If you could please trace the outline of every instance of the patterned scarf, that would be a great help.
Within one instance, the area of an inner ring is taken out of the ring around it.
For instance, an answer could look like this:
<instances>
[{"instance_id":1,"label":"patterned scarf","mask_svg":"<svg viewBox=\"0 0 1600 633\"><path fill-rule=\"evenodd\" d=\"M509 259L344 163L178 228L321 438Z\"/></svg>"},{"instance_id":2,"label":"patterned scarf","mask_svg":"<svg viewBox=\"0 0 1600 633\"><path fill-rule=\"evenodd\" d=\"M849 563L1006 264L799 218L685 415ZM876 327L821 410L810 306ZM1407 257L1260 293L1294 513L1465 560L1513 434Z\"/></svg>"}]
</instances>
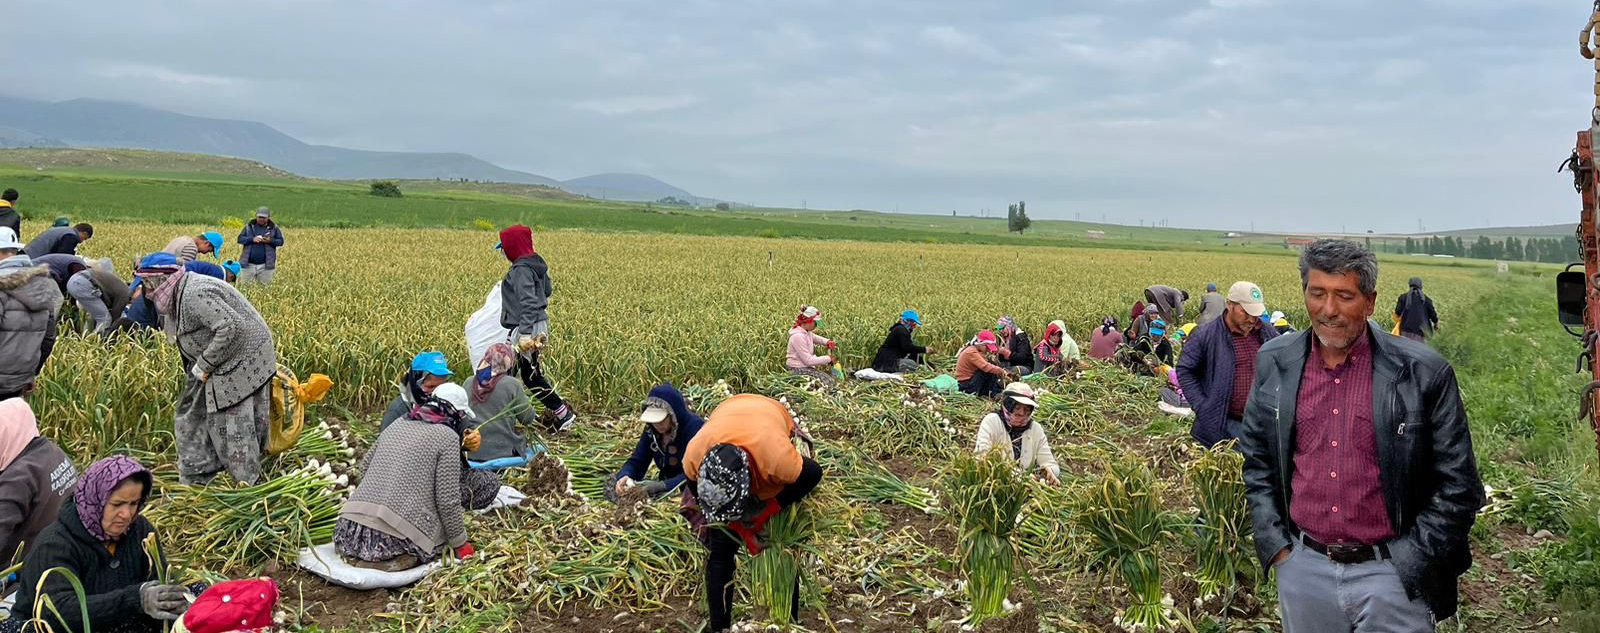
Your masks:
<instances>
[{"instance_id":1,"label":"patterned scarf","mask_svg":"<svg viewBox=\"0 0 1600 633\"><path fill-rule=\"evenodd\" d=\"M726 523L744 518L755 506L757 501L752 491L751 471L748 454L741 448L733 444L723 443L712 447L700 464L696 489L704 515L709 521Z\"/></svg>"},{"instance_id":2,"label":"patterned scarf","mask_svg":"<svg viewBox=\"0 0 1600 633\"><path fill-rule=\"evenodd\" d=\"M1034 425L1031 416L1027 424L1019 427L1011 424L1009 412L1003 407L995 412L1000 416L1003 424L1011 441L1013 450L1013 458L1020 460L1022 447L1022 441L1024 434Z\"/></svg>"},{"instance_id":3,"label":"patterned scarf","mask_svg":"<svg viewBox=\"0 0 1600 633\"><path fill-rule=\"evenodd\" d=\"M516 352L509 344L497 343L488 347L479 363L481 367L470 384L472 396L479 401L486 399L493 392L500 380L506 376L516 365ZM488 370L487 376L483 371Z\"/></svg>"},{"instance_id":4,"label":"patterned scarf","mask_svg":"<svg viewBox=\"0 0 1600 633\"><path fill-rule=\"evenodd\" d=\"M179 282L185 276L185 271L181 269L166 275L159 285L148 291L150 297L161 314L172 316L174 313L176 296L176 292ZM146 278L154 280L153 276Z\"/></svg>"},{"instance_id":5,"label":"patterned scarf","mask_svg":"<svg viewBox=\"0 0 1600 633\"><path fill-rule=\"evenodd\" d=\"M139 504L141 512L150 493L152 481L148 470L132 458L124 455L112 455L93 463L83 474L76 487L74 501L80 520L88 532L98 540L108 542L116 540L105 533L102 523L105 508L111 494L125 481L131 478L138 478L145 485Z\"/></svg>"}]
</instances>

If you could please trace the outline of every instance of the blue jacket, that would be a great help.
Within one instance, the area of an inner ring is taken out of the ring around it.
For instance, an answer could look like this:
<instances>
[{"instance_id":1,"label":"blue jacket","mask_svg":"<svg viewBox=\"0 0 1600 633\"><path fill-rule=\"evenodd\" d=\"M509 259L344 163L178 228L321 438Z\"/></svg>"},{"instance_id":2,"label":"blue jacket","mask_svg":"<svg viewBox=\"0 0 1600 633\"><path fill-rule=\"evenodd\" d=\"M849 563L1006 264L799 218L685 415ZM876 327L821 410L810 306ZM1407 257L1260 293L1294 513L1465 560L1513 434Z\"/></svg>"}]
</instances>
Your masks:
<instances>
[{"instance_id":1,"label":"blue jacket","mask_svg":"<svg viewBox=\"0 0 1600 633\"><path fill-rule=\"evenodd\" d=\"M242 264L264 265L266 269L274 269L276 262L276 249L284 244L283 234L276 224L271 222L264 226L259 225L252 221L245 224L237 240L242 246L240 260ZM254 244L254 237L266 235L270 240L264 244Z\"/></svg>"},{"instance_id":2,"label":"blue jacket","mask_svg":"<svg viewBox=\"0 0 1600 633\"><path fill-rule=\"evenodd\" d=\"M704 419L689 410L683 396L670 384L664 383L653 388L648 395L665 400L672 408L677 427L671 445L674 451L660 445L661 437L650 425L646 425L631 456L617 473L618 477L628 477L636 481L643 479L651 462L655 464L659 472L659 478L666 484L668 492L675 489L686 480L682 464L682 458L689 443L702 427Z\"/></svg>"},{"instance_id":3,"label":"blue jacket","mask_svg":"<svg viewBox=\"0 0 1600 633\"><path fill-rule=\"evenodd\" d=\"M1191 433L1196 440L1207 446L1214 445L1226 439L1226 421L1236 365L1231 342L1231 332L1227 329L1226 318L1218 318L1196 328L1184 342L1180 357L1175 368L1179 384L1195 415ZM1253 332L1264 344L1280 335L1275 326L1263 324Z\"/></svg>"}]
</instances>

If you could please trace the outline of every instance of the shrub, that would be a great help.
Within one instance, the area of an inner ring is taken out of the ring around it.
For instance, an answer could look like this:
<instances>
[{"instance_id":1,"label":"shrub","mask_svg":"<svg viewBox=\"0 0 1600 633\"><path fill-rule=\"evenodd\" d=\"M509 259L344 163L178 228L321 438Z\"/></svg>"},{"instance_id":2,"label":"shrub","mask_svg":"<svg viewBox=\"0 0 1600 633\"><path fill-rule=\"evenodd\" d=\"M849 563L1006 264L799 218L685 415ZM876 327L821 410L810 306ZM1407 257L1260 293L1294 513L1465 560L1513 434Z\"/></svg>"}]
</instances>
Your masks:
<instances>
[{"instance_id":1,"label":"shrub","mask_svg":"<svg viewBox=\"0 0 1600 633\"><path fill-rule=\"evenodd\" d=\"M224 228L231 230L237 230L242 229L245 223L243 219L236 217L230 216L228 217L224 217L219 220L219 224Z\"/></svg>"},{"instance_id":2,"label":"shrub","mask_svg":"<svg viewBox=\"0 0 1600 633\"><path fill-rule=\"evenodd\" d=\"M399 198L402 194L397 184L391 181L379 181L371 184L370 191L371 195L382 197Z\"/></svg>"},{"instance_id":3,"label":"shrub","mask_svg":"<svg viewBox=\"0 0 1600 633\"><path fill-rule=\"evenodd\" d=\"M496 231L496 225L492 222L484 218L476 218L469 223L472 229L483 231Z\"/></svg>"}]
</instances>

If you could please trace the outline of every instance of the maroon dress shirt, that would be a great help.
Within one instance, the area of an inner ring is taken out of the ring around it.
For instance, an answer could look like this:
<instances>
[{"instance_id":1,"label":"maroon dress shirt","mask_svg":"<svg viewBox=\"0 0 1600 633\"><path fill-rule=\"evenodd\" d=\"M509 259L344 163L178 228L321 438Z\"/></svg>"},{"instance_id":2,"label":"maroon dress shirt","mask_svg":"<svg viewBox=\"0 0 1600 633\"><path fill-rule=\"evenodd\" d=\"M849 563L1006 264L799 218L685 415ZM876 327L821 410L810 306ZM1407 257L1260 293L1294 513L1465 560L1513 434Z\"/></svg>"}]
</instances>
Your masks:
<instances>
[{"instance_id":1,"label":"maroon dress shirt","mask_svg":"<svg viewBox=\"0 0 1600 633\"><path fill-rule=\"evenodd\" d=\"M1321 358L1321 343L1314 338L1299 387L1295 421L1296 430L1290 511L1292 519L1306 534L1323 543L1357 543L1374 545L1395 536L1382 493L1372 410L1372 347L1365 331L1353 346L1347 360L1332 369Z\"/></svg>"}]
</instances>

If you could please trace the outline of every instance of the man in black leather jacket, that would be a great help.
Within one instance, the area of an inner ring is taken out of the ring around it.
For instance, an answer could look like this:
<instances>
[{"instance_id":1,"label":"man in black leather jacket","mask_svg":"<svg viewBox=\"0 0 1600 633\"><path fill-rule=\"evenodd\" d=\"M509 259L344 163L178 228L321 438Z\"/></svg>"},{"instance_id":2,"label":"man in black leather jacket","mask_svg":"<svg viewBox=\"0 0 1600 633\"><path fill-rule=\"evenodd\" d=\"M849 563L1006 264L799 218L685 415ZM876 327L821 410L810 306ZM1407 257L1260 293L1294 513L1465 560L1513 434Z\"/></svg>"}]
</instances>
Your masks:
<instances>
[{"instance_id":1,"label":"man in black leather jacket","mask_svg":"<svg viewBox=\"0 0 1600 633\"><path fill-rule=\"evenodd\" d=\"M1346 240L1321 240L1305 248L1300 263L1305 301L1312 323L1311 330L1278 337L1261 348L1240 442L1245 458L1244 475L1259 561L1277 572L1285 632L1433 631L1435 621L1453 616L1457 607L1457 578L1472 565L1467 536L1484 499L1467 421L1452 367L1428 346L1390 335L1369 319L1375 306L1377 261L1369 250Z\"/></svg>"}]
</instances>

